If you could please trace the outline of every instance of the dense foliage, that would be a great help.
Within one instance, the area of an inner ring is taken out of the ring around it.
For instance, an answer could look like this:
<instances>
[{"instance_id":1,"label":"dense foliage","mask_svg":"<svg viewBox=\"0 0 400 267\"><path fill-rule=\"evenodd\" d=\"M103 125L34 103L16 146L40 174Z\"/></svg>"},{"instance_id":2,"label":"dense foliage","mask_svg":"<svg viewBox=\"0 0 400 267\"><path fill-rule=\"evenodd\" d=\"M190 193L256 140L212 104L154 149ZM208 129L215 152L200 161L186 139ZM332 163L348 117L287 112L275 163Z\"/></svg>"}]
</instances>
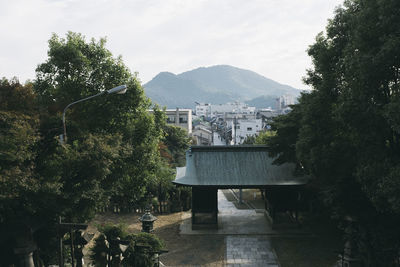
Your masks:
<instances>
[{"instance_id":1,"label":"dense foliage","mask_svg":"<svg viewBox=\"0 0 400 267\"><path fill-rule=\"evenodd\" d=\"M39 132L39 118L35 104L35 99L31 84L24 86L20 85L16 80L9 81L3 78L0 82L0 191L0 257L4 264L12 264L12 248L4 244L11 242L14 236L21 232L23 233L26 229L22 222L38 225L38 223L34 215L38 210L37 205L40 200L40 191L47 185L41 185L40 181L36 178L34 167L37 154L36 149L40 137Z\"/></svg>"},{"instance_id":2,"label":"dense foliage","mask_svg":"<svg viewBox=\"0 0 400 267\"><path fill-rule=\"evenodd\" d=\"M169 165L173 167L180 167L184 166L186 161L185 156L186 151L189 147L190 142L191 140L188 136L187 131L179 127L170 125L164 125L163 129L164 131L164 136L162 142L165 146L162 153L168 161Z\"/></svg>"},{"instance_id":3,"label":"dense foliage","mask_svg":"<svg viewBox=\"0 0 400 267\"><path fill-rule=\"evenodd\" d=\"M86 42L84 36L69 32L64 39L55 35L49 40L48 60L39 65L36 71L36 79L32 84L22 85L16 80L10 81L3 79L0 84L0 215L0 249L3 262L7 261L12 262L12 249L16 246L25 245L29 242L35 242L39 247L40 256L47 264L56 262L55 226L59 216L66 222L86 222L100 209L114 203L126 209L134 208L144 202L146 191L159 170L160 154L158 145L163 134L161 122L163 113L156 108L153 114L148 113L151 103L145 96L142 88L135 75L131 74L120 57L116 58L105 48L105 40ZM63 109L70 103L114 87L121 84L126 84L128 89L125 95L104 95L72 106L66 113L66 122L68 137L67 143L61 144L58 137L63 131L61 117ZM23 244L16 244L14 240L19 240Z\"/></svg>"},{"instance_id":4,"label":"dense foliage","mask_svg":"<svg viewBox=\"0 0 400 267\"><path fill-rule=\"evenodd\" d=\"M267 130L259 133L257 134L259 135L249 135L244 139L243 144L246 145L253 145L251 144L261 145L265 144L270 141L269 140L270 138L276 135L276 133L275 131Z\"/></svg>"},{"instance_id":5,"label":"dense foliage","mask_svg":"<svg viewBox=\"0 0 400 267\"><path fill-rule=\"evenodd\" d=\"M114 225L108 224L99 227L100 234L94 241L94 245L91 249L91 253L90 257L95 266L107 266L108 262L110 266L138 266L149 267L154 266L157 261L154 255L164 248L164 243L155 235L143 232L138 234L129 234L123 225ZM122 248L121 243L124 247L124 251Z\"/></svg>"},{"instance_id":6,"label":"dense foliage","mask_svg":"<svg viewBox=\"0 0 400 267\"><path fill-rule=\"evenodd\" d=\"M278 157L277 163L288 162L295 162L304 167L314 178L313 183L318 184L325 204L332 212L335 219L342 220L351 218L352 230L347 232L356 252L362 259L364 266L393 266L398 260L400 241L400 231L398 227L400 220L400 95L400 2L396 0L345 0L343 7L338 8L334 18L329 21L325 34L317 35L316 42L307 50L313 61L313 69L308 71L304 81L314 89L310 92L302 94L299 102L288 115L276 119L272 129L277 131L277 135L266 142L271 146L271 153Z\"/></svg>"},{"instance_id":7,"label":"dense foliage","mask_svg":"<svg viewBox=\"0 0 400 267\"><path fill-rule=\"evenodd\" d=\"M175 168L184 166L186 161L185 156L191 140L188 136L187 131L179 127L166 124L164 119L161 124L163 131L163 136L159 144L160 155L162 160L158 162L158 165L156 177L149 186L149 190L152 195L157 197L153 202L154 209L160 212L170 211L172 212L190 209L191 201L191 188L178 187L172 184L172 182L175 178ZM168 203L167 207L163 207L164 203Z\"/></svg>"},{"instance_id":8,"label":"dense foliage","mask_svg":"<svg viewBox=\"0 0 400 267\"><path fill-rule=\"evenodd\" d=\"M66 119L68 135L68 143L65 147L82 145L90 134L96 136L98 144L107 144L114 141L113 147L116 158L112 160L99 157L96 167L108 168L108 172L102 180L97 178L97 182L102 184L101 188L107 188L107 193L111 197L110 201L115 202L124 207L133 206L144 194L147 180L155 175L155 168L158 157L157 145L162 132L155 122L154 117L147 112L151 102L145 97L143 90L136 78L124 65L121 58L113 58L111 54L105 47L105 40L86 42L83 36L70 32L65 39L53 36L49 42L49 59L44 63L39 65L37 69L37 77L34 87L40 102L48 110L44 110L42 116L46 122L46 128L61 131L59 121L60 113L67 104L121 84L125 84L129 87L125 95L106 95L98 97L71 107L66 114ZM47 135L43 142L49 143L54 142L54 133ZM84 175L94 174L88 169ZM46 151L43 155L53 151ZM63 174L67 177L72 174Z\"/></svg>"}]
</instances>

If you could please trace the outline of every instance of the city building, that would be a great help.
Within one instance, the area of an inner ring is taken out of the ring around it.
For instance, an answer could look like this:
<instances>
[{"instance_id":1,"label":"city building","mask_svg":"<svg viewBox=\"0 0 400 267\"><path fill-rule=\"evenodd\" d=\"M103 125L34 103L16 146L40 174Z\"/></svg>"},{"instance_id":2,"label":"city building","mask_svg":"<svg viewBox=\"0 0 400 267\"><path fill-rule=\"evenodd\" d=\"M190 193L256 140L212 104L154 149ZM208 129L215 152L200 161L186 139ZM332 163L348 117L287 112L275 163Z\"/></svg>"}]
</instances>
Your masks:
<instances>
[{"instance_id":1,"label":"city building","mask_svg":"<svg viewBox=\"0 0 400 267\"><path fill-rule=\"evenodd\" d=\"M211 145L213 141L213 134L211 130L201 125L196 125L198 126L195 126L192 132L192 135L195 140L197 145Z\"/></svg>"},{"instance_id":2,"label":"city building","mask_svg":"<svg viewBox=\"0 0 400 267\"><path fill-rule=\"evenodd\" d=\"M187 130L189 135L190 134L192 133L192 110L190 109L181 109L178 108L174 109L168 109L166 110L167 122L168 124L177 126Z\"/></svg>"},{"instance_id":3,"label":"city building","mask_svg":"<svg viewBox=\"0 0 400 267\"><path fill-rule=\"evenodd\" d=\"M223 115L226 113L237 114L241 114L246 116L254 116L256 112L256 108L254 107L250 107L246 104L238 102L233 102L235 103L230 103L214 105L211 105L211 117L225 116Z\"/></svg>"},{"instance_id":4,"label":"city building","mask_svg":"<svg viewBox=\"0 0 400 267\"><path fill-rule=\"evenodd\" d=\"M231 122L232 134L232 144L242 144L246 137L258 135L261 130L262 132L263 126L263 124L261 119L256 119L246 120L240 119L236 119Z\"/></svg>"},{"instance_id":5,"label":"city building","mask_svg":"<svg viewBox=\"0 0 400 267\"><path fill-rule=\"evenodd\" d=\"M192 110L190 109L181 109L177 108L175 109L166 109L165 111L167 118L167 124L177 126L187 130L187 131L190 136L192 132ZM154 111L150 110L148 111L151 113Z\"/></svg>"},{"instance_id":6,"label":"city building","mask_svg":"<svg viewBox=\"0 0 400 267\"><path fill-rule=\"evenodd\" d=\"M195 110L195 112L196 116L201 117L206 117L206 118L211 116L211 104L207 103L197 103Z\"/></svg>"},{"instance_id":7,"label":"city building","mask_svg":"<svg viewBox=\"0 0 400 267\"><path fill-rule=\"evenodd\" d=\"M276 99L277 110L282 110L286 108L290 105L292 105L296 103L296 96L291 94L285 94Z\"/></svg>"}]
</instances>

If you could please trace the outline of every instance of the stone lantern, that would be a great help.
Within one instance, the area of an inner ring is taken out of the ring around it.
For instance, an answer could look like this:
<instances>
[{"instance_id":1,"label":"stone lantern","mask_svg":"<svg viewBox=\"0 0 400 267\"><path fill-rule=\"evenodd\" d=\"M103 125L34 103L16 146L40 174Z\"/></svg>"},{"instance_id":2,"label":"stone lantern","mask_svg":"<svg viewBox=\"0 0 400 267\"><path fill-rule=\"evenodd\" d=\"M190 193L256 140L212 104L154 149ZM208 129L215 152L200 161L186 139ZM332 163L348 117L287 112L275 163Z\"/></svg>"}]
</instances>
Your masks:
<instances>
[{"instance_id":1,"label":"stone lantern","mask_svg":"<svg viewBox=\"0 0 400 267\"><path fill-rule=\"evenodd\" d=\"M358 231L357 226L357 219L350 216L345 216L344 220L346 224L344 231L345 236L344 237L345 241L343 253L339 256L340 261L338 262L338 266L343 267L358 267L362 266L362 264L361 260L358 255L358 252L357 247L354 240L352 239L352 235L354 235L354 233Z\"/></svg>"},{"instance_id":2,"label":"stone lantern","mask_svg":"<svg viewBox=\"0 0 400 267\"><path fill-rule=\"evenodd\" d=\"M146 232L149 233L153 231L153 227L154 221L158 220L156 219L158 218L154 216L150 213L150 209L146 209L145 214L142 215L139 219L142 223L142 232Z\"/></svg>"}]
</instances>

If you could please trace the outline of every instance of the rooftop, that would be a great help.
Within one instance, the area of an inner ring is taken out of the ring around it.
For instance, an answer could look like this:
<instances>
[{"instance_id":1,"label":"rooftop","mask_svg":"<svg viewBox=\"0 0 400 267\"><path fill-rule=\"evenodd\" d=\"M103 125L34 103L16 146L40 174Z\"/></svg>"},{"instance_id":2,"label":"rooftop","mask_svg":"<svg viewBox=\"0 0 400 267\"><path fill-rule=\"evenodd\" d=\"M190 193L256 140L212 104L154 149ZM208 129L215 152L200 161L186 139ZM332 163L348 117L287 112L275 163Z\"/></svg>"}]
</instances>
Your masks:
<instances>
[{"instance_id":1,"label":"rooftop","mask_svg":"<svg viewBox=\"0 0 400 267\"><path fill-rule=\"evenodd\" d=\"M177 168L177 174L174 183L179 185L196 186L212 186L222 188L235 188L258 187L286 185L305 185L308 181L308 177L295 175L295 164L287 163L280 165L276 165L272 164L274 159L268 155L268 146L251 145L249 146L192 146L186 153L186 167Z\"/></svg>"}]
</instances>

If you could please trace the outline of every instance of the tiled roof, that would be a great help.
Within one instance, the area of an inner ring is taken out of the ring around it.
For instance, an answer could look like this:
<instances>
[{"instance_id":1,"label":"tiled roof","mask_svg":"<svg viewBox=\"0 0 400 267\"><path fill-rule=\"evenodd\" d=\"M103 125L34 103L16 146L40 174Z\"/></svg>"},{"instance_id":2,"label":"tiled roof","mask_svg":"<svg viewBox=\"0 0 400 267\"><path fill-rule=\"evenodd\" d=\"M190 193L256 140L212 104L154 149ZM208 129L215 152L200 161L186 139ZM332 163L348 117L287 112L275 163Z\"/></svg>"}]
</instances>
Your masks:
<instances>
[{"instance_id":1,"label":"tiled roof","mask_svg":"<svg viewBox=\"0 0 400 267\"><path fill-rule=\"evenodd\" d=\"M198 186L241 187L247 187L281 185L300 185L308 183L308 177L294 175L295 165L288 163L280 165L272 165L273 158L269 157L266 146L194 146L186 152L186 167L177 168L177 174L174 183L179 185Z\"/></svg>"}]
</instances>

